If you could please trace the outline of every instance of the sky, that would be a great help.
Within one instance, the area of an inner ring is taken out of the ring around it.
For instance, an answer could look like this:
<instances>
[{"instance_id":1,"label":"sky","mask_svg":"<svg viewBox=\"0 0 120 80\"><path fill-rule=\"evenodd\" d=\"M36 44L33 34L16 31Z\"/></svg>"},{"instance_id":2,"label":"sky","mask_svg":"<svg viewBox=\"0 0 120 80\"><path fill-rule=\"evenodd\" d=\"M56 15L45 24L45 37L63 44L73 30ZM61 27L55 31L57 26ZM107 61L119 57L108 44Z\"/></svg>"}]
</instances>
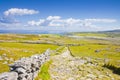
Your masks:
<instances>
[{"instance_id":1,"label":"sky","mask_svg":"<svg viewBox=\"0 0 120 80\"><path fill-rule=\"evenodd\" d=\"M59 31L81 32L86 31L102 31L109 30L120 29L120 0L0 0L0 30L34 30Z\"/></svg>"}]
</instances>

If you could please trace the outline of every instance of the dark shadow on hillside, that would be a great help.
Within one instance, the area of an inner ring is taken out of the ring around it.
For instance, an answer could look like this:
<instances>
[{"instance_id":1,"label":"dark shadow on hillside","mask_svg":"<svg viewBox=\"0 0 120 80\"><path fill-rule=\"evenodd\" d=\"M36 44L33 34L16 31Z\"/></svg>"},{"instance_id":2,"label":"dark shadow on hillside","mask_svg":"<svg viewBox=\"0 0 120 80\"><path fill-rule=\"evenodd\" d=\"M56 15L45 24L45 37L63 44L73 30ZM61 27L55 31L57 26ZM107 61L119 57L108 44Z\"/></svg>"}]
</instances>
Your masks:
<instances>
[{"instance_id":1,"label":"dark shadow on hillside","mask_svg":"<svg viewBox=\"0 0 120 80\"><path fill-rule=\"evenodd\" d=\"M119 68L111 64L104 64L103 67L105 67L113 71L113 73L120 75L120 66Z\"/></svg>"}]
</instances>

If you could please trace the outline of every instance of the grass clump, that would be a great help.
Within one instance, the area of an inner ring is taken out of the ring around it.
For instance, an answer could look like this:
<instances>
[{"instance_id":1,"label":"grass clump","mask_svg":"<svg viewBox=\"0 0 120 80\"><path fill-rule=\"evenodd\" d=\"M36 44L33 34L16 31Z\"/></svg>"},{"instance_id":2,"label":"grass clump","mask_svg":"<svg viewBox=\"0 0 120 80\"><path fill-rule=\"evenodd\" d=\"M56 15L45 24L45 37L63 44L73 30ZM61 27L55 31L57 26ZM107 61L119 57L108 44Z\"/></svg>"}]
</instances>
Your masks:
<instances>
[{"instance_id":1,"label":"grass clump","mask_svg":"<svg viewBox=\"0 0 120 80\"><path fill-rule=\"evenodd\" d=\"M0 67L0 73L9 71L9 66L0 62L0 65L3 65L1 66Z\"/></svg>"},{"instance_id":2,"label":"grass clump","mask_svg":"<svg viewBox=\"0 0 120 80\"><path fill-rule=\"evenodd\" d=\"M36 78L35 80L50 80L49 67L52 62L52 60L49 61L44 64L43 65L40 70L40 72Z\"/></svg>"}]
</instances>

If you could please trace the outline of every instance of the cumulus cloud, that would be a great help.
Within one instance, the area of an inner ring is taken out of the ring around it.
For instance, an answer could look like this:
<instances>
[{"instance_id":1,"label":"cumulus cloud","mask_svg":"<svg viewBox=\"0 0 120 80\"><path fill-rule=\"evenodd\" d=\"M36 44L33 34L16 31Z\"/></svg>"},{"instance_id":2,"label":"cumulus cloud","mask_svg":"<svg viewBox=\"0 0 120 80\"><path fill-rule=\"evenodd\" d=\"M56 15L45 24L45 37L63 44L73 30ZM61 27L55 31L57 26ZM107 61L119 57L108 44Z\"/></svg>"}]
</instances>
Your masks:
<instances>
[{"instance_id":1,"label":"cumulus cloud","mask_svg":"<svg viewBox=\"0 0 120 80\"><path fill-rule=\"evenodd\" d=\"M33 21L35 20L29 21L28 20L28 24L34 26L38 26L45 22L45 20L43 19L38 20L40 21Z\"/></svg>"},{"instance_id":2,"label":"cumulus cloud","mask_svg":"<svg viewBox=\"0 0 120 80\"><path fill-rule=\"evenodd\" d=\"M40 29L44 28L42 29L46 28L47 30L47 28L51 29L51 28L55 29L59 29L58 28L62 30L76 30L76 31L82 29L88 30L92 28L93 29L94 27L94 31L96 29L100 29L100 26L102 26L98 24L102 23L106 24L107 23L113 23L117 21L116 19L103 19L105 18L101 19L97 18L85 19L68 18L64 19L60 17L62 16L48 16L47 18L36 20L38 21L32 20L27 22L27 24L25 23L21 23L17 20L15 19L20 19L15 16L29 15L36 14L40 12L35 10L29 9L16 8L12 8L10 9L9 9L4 12L4 16L0 18L0 26L5 26L9 27L7 26L12 27L17 26L19 25L17 24L22 24L18 26L20 27L21 28L20 26L25 25L24 27L26 29L25 27L28 26L26 27L36 28L33 26L41 26L39 27L35 27L38 28L42 28Z\"/></svg>"},{"instance_id":3,"label":"cumulus cloud","mask_svg":"<svg viewBox=\"0 0 120 80\"><path fill-rule=\"evenodd\" d=\"M65 25L65 23L61 20L54 20L49 22L48 26L59 27L64 27Z\"/></svg>"},{"instance_id":4,"label":"cumulus cloud","mask_svg":"<svg viewBox=\"0 0 120 80\"><path fill-rule=\"evenodd\" d=\"M48 15L47 20L58 20L62 17L58 16L49 16Z\"/></svg>"},{"instance_id":5,"label":"cumulus cloud","mask_svg":"<svg viewBox=\"0 0 120 80\"><path fill-rule=\"evenodd\" d=\"M39 13L39 11L26 9L16 8L10 8L12 9L8 9L8 10L4 12L4 15L9 16L10 15L14 15L12 16L17 15L21 15L19 16L26 15L30 15Z\"/></svg>"},{"instance_id":6,"label":"cumulus cloud","mask_svg":"<svg viewBox=\"0 0 120 80\"><path fill-rule=\"evenodd\" d=\"M71 18L63 19L59 16L49 16L45 19L41 19L38 21L33 21L35 20L31 21L28 21L28 24L34 26L42 26L57 27L70 27L68 28L73 27L83 27L88 28L86 27L92 28L96 28L94 27L98 28L97 27L95 24L99 22L100 23L112 23L118 21L114 19L77 19Z\"/></svg>"},{"instance_id":7,"label":"cumulus cloud","mask_svg":"<svg viewBox=\"0 0 120 80\"><path fill-rule=\"evenodd\" d=\"M116 22L116 20L114 19L85 19L85 21L92 22L100 22L109 23Z\"/></svg>"}]
</instances>

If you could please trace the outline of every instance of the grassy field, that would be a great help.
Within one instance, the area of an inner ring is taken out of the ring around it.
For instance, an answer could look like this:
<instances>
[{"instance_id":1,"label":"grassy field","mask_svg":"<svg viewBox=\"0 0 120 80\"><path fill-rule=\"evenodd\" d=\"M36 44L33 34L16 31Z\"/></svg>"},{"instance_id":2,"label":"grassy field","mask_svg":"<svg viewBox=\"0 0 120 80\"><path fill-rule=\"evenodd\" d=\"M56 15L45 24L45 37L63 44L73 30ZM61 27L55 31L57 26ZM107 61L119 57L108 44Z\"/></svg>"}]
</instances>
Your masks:
<instances>
[{"instance_id":1,"label":"grassy field","mask_svg":"<svg viewBox=\"0 0 120 80\"><path fill-rule=\"evenodd\" d=\"M116 66L120 66L119 63L120 65L120 43L119 45L120 40L118 36L114 36L114 41L113 39L112 41L113 38L108 35L109 34L105 34L101 33L103 34L97 33L98 34L92 33L83 33L79 34L81 33L77 33L74 35L81 36L86 36L97 37L95 36L100 37L105 37L105 39L103 38L95 38L91 39L90 37L90 39L88 38L84 39L86 38L82 39L84 38L80 39L77 39L76 42L78 44L82 44L78 46L70 46L70 50L71 50L73 56L86 57L86 56L89 57L97 58L108 59L110 60L109 63Z\"/></svg>"},{"instance_id":2,"label":"grassy field","mask_svg":"<svg viewBox=\"0 0 120 80\"><path fill-rule=\"evenodd\" d=\"M102 37L107 37L109 35L105 34L95 33L73 33L74 35L79 36L89 36Z\"/></svg>"},{"instance_id":3,"label":"grassy field","mask_svg":"<svg viewBox=\"0 0 120 80\"><path fill-rule=\"evenodd\" d=\"M70 34L69 35L76 36L82 36L87 37L85 36L96 37L101 37L106 39L102 39L94 38L95 39L89 38L77 38L79 39L69 37L68 35L62 35L52 34L41 34L37 35L15 34L0 34L0 73L4 72L9 70L8 64L9 64L20 58L25 57L27 57L36 54L40 54L45 51L45 50L49 48L58 52L57 54L59 54L65 46L69 46L69 47L71 51L73 56L84 57L89 57L98 58L107 59L111 60L109 62L114 65L120 67L120 43L119 45L120 40L116 36L114 40L110 40L113 38L110 36L107 35L109 34L91 33L74 33ZM51 64L49 62L42 66L42 72L40 72L41 78L45 77L44 76L44 73L46 73L49 65ZM49 79L49 74L46 75L48 75L45 79L45 80ZM61 49L57 49L60 47L61 44ZM43 67L46 66L48 67Z\"/></svg>"},{"instance_id":4,"label":"grassy field","mask_svg":"<svg viewBox=\"0 0 120 80\"><path fill-rule=\"evenodd\" d=\"M4 72L9 70L8 64L9 64L15 61L16 60L17 60L23 57L28 57L35 54L40 54L44 52L45 50L49 48L53 50L55 50L60 46L49 44L35 44L25 43L21 43L21 41L28 40L35 40L39 39L39 36L35 35L23 35L25 36L21 35L18 35L18 38L17 35L13 34L7 35L9 34L3 34L5 35L0 35L0 37L2 41L0 43L0 73ZM9 42L9 41L13 41L14 42ZM22 36L24 37L19 37ZM17 41L19 40L20 42Z\"/></svg>"},{"instance_id":5,"label":"grassy field","mask_svg":"<svg viewBox=\"0 0 120 80\"><path fill-rule=\"evenodd\" d=\"M88 36L101 37L120 37L120 32L74 32L72 33L68 33L68 35L71 34L70 35L83 36Z\"/></svg>"}]
</instances>

